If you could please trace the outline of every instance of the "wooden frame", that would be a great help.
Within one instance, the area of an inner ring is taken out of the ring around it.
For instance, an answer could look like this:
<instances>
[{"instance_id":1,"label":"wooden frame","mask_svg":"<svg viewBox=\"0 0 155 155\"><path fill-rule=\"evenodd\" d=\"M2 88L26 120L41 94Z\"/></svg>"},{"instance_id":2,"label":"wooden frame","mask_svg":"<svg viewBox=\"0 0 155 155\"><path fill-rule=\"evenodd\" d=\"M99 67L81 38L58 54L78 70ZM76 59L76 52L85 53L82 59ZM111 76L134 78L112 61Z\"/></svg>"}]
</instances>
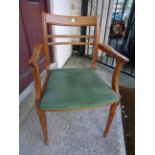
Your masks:
<instances>
[{"instance_id":1,"label":"wooden frame","mask_svg":"<svg viewBox=\"0 0 155 155\"><path fill-rule=\"evenodd\" d=\"M45 89L48 79L50 70L49 67L50 63L48 50L48 46L51 45L58 45L67 44L74 45L72 44L81 45L85 45L89 43L85 42L67 42L49 43L48 40L49 37L67 37L76 38L74 37L81 38L93 38L96 40L92 43L95 45L93 53L92 66L93 69L96 69L96 65L97 55L99 49L106 53L106 54L114 57L117 61L116 60L117 63L113 73L112 84L112 88L115 92L119 93L119 76L121 68L123 64L129 61L128 59L116 51L111 47L107 45L103 44L99 44L99 18L95 16L81 16L83 17L77 16L78 17L70 16L61 16L44 13L42 13L43 24L44 42L44 43L36 45L34 47L32 56L29 61L29 65L31 65L33 70L35 85L35 89L36 95L35 93L36 110L38 114L43 133L44 137L44 140L45 144L48 144L48 134L47 130L46 113L48 111L57 111L55 110L42 110L40 107L40 101L44 93ZM69 36L63 35L53 35L47 34L47 24L50 24L64 26L82 26L91 25L96 26L96 32L95 36L79 36L73 35ZM38 63L39 57L39 56L41 52L43 52L45 57L46 75L44 82L42 87L41 85L39 67ZM119 103L113 103L111 106L107 123L104 133L104 136L106 136L108 132L114 116L116 110ZM66 111L64 110L56 110L60 112ZM76 109L79 110L84 110L85 108L83 109Z\"/></svg>"}]
</instances>

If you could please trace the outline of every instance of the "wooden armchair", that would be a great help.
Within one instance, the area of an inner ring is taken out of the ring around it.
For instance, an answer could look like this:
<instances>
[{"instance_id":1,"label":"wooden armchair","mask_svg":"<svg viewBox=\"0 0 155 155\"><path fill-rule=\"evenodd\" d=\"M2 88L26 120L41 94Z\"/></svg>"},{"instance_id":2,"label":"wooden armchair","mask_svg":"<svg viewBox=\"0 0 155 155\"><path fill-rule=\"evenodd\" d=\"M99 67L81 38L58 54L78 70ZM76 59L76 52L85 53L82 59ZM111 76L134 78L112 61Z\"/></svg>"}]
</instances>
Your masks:
<instances>
[{"instance_id":1,"label":"wooden armchair","mask_svg":"<svg viewBox=\"0 0 155 155\"><path fill-rule=\"evenodd\" d=\"M106 127L104 132L104 136L106 136L108 132L114 116L116 109L119 104L120 100L119 89L119 75L121 68L123 64L129 61L126 57L123 56L119 53L109 46L104 44L99 44L99 18L95 16L77 16L79 17L71 16L61 16L44 13L42 13L44 43L40 44L34 46L33 54L28 63L32 66L34 76L35 86L35 100L36 110L39 117L42 130L44 136L44 140L45 144L49 144L48 137L47 125L46 116L46 112L60 112L77 110L92 109L101 107L111 105ZM49 54L48 50L48 46L59 45L65 45L63 44L76 45L86 45L90 44L95 46L94 47L92 64L92 68L85 69L79 68L58 69L50 70L49 66L50 64ZM116 66L113 73L112 84L112 89L95 73L96 65L97 54L99 49L111 56L116 58L117 62ZM47 24L65 26L96 26L96 32L95 36L75 35L68 36L66 35L51 35L47 33ZM48 38L54 38L57 37L61 37L68 38L66 37L77 38L93 38L96 40L93 42L48 42ZM41 52L43 52L45 57L46 73L46 77L42 87L41 84L40 75L38 62Z\"/></svg>"}]
</instances>

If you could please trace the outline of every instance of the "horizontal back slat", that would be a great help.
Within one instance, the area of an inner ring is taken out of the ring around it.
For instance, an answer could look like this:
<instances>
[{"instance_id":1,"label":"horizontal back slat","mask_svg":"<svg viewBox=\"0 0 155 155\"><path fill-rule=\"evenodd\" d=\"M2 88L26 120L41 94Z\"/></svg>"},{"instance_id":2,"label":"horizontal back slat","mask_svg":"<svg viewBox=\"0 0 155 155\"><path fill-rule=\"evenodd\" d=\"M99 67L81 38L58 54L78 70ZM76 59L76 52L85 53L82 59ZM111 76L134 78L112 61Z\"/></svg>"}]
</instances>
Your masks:
<instances>
[{"instance_id":1,"label":"horizontal back slat","mask_svg":"<svg viewBox=\"0 0 155 155\"><path fill-rule=\"evenodd\" d=\"M50 46L55 45L95 45L95 42L48 42L49 47Z\"/></svg>"},{"instance_id":2,"label":"horizontal back slat","mask_svg":"<svg viewBox=\"0 0 155 155\"><path fill-rule=\"evenodd\" d=\"M81 35L47 35L48 38L97 38L95 36L91 36Z\"/></svg>"},{"instance_id":3,"label":"horizontal back slat","mask_svg":"<svg viewBox=\"0 0 155 155\"><path fill-rule=\"evenodd\" d=\"M48 50L47 46L60 45L96 45L97 41L98 41L97 38L98 34L96 30L98 30L98 19L100 19L96 16L68 16L56 15L43 12L42 14L43 22L44 41L46 45L46 50ZM52 34L48 34L47 25L65 26L73 26L77 27L86 26L94 26L95 28L94 36L92 35L75 35L59 34L54 35ZM56 43L54 38L78 38L82 40L80 41L82 42L77 41L73 42L73 41L69 42L65 42L57 41ZM82 37L84 39L81 39ZM52 39L52 43L51 41ZM86 40L87 39L89 40Z\"/></svg>"},{"instance_id":4,"label":"horizontal back slat","mask_svg":"<svg viewBox=\"0 0 155 155\"><path fill-rule=\"evenodd\" d=\"M47 14L46 12L45 17L45 22L48 24L54 25L65 26L96 26L97 21L97 17L95 16L63 16L51 14Z\"/></svg>"}]
</instances>

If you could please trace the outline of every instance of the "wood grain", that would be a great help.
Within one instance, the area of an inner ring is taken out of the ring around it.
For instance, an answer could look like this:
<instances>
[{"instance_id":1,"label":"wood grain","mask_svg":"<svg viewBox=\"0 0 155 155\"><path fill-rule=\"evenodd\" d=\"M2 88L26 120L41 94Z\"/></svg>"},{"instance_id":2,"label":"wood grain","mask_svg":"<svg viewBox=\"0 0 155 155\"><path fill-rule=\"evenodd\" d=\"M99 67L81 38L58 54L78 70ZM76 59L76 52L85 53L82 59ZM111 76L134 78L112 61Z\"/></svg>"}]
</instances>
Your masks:
<instances>
[{"instance_id":1,"label":"wood grain","mask_svg":"<svg viewBox=\"0 0 155 155\"><path fill-rule=\"evenodd\" d=\"M105 44L99 44L99 49L106 53L107 54L115 58L119 61L123 61L121 62L125 63L129 62L129 59L118 52L110 46Z\"/></svg>"},{"instance_id":2,"label":"wood grain","mask_svg":"<svg viewBox=\"0 0 155 155\"><path fill-rule=\"evenodd\" d=\"M97 17L95 16L67 16L57 15L45 13L44 12L45 16L45 22L48 24L54 25L67 26L94 26L96 25Z\"/></svg>"}]
</instances>

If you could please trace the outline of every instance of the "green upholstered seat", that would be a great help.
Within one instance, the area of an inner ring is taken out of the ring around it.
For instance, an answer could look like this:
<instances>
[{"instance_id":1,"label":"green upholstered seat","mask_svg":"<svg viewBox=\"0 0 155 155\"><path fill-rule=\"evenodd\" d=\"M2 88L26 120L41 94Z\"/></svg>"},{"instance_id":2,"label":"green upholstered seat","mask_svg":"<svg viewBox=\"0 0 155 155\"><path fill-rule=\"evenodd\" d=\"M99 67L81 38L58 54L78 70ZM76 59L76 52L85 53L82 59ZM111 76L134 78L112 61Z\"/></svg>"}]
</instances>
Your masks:
<instances>
[{"instance_id":1,"label":"green upholstered seat","mask_svg":"<svg viewBox=\"0 0 155 155\"><path fill-rule=\"evenodd\" d=\"M119 101L120 97L120 96L113 91L95 72L94 70L87 68L89 69L79 68L68 68L64 69L61 69L51 70L46 89L40 104L41 109L56 110L71 110L83 108L90 108L108 105Z\"/></svg>"}]
</instances>

